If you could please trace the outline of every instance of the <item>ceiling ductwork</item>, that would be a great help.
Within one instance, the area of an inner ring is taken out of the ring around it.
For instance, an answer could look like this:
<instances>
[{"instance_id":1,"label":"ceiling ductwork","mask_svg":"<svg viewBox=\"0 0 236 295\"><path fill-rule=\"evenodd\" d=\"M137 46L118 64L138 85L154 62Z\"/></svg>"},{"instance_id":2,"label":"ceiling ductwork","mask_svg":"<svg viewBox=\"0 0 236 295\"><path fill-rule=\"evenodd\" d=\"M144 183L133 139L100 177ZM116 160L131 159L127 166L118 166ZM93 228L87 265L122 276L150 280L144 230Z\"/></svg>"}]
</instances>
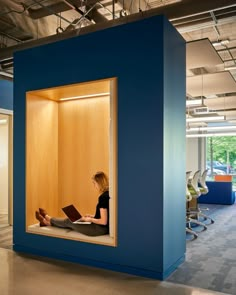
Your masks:
<instances>
[{"instance_id":1,"label":"ceiling ductwork","mask_svg":"<svg viewBox=\"0 0 236 295\"><path fill-rule=\"evenodd\" d=\"M101 5L99 4L95 4L95 6L91 6L90 4L90 6L86 5L86 10L88 11L90 10L89 14L88 12L88 17L92 19L95 23L99 23L107 21L106 17L105 17L100 13L98 11L99 8L101 8Z\"/></svg>"},{"instance_id":2,"label":"ceiling ductwork","mask_svg":"<svg viewBox=\"0 0 236 295\"><path fill-rule=\"evenodd\" d=\"M33 0L33 1L41 7L36 9L31 7L27 9L28 8L24 5L26 10L27 10L29 16L33 19L38 19L52 15L56 15L63 12L67 11L72 10L78 11L79 8L86 5L92 5L99 1L95 0L89 0L84 2L82 1L60 1L56 3L49 5L45 5L39 1Z\"/></svg>"},{"instance_id":3,"label":"ceiling ductwork","mask_svg":"<svg viewBox=\"0 0 236 295\"><path fill-rule=\"evenodd\" d=\"M231 11L236 9L235 0L206 0L201 2L193 0L180 1L167 5L163 5L154 9L155 14L163 14L172 21L174 25L182 27L188 25L187 18L191 22L196 24L200 22L211 20L212 22L212 18L208 13L213 10L216 16L225 14L223 8L227 14L234 13ZM46 7L34 8L31 5L28 9L29 16L36 19L52 14L56 14L66 10L75 9L79 13L79 7L84 3L81 1L64 0L50 5ZM91 7L95 0L86 1L87 7L87 12L90 8L91 11L85 15L90 20L94 20L95 23L100 23L108 20L97 10L102 6L98 4L92 10ZM9 54L7 54L7 49L3 49L0 53L0 59L12 57L12 51L23 48L27 48L26 44L20 44L9 50ZM63 31L71 31L76 29L76 25L81 18L80 17L71 22L67 21L67 25ZM51 38L52 42L61 38L52 36L45 39L46 43L50 42L48 38ZM38 7L44 5L44 0L40 5L38 0L34 0L31 2L37 4ZM41 42L35 39L35 46L44 43L44 37ZM124 8L128 8L127 7L130 2L124 2ZM29 47L34 46L34 41L32 42L28 43ZM110 2L110 5L116 3ZM63 40L66 36L62 36ZM147 11L141 12L146 13Z\"/></svg>"},{"instance_id":4,"label":"ceiling ductwork","mask_svg":"<svg viewBox=\"0 0 236 295\"><path fill-rule=\"evenodd\" d=\"M73 9L72 8L64 2L61 2L54 4L40 8L37 9L31 8L26 9L28 13L28 16L33 19L39 19L53 14L60 13L66 11Z\"/></svg>"},{"instance_id":5,"label":"ceiling ductwork","mask_svg":"<svg viewBox=\"0 0 236 295\"><path fill-rule=\"evenodd\" d=\"M190 0L102 0L47 0L0 0L0 79L13 80L13 55L16 51L51 43L127 23L161 14L167 17L186 41L187 54L186 59L186 90L187 101L194 105L198 102L198 107L215 111L227 117L227 120L236 121L236 48L236 0L206 0L202 1ZM195 117L194 107L187 106L186 113Z\"/></svg>"},{"instance_id":6,"label":"ceiling ductwork","mask_svg":"<svg viewBox=\"0 0 236 295\"><path fill-rule=\"evenodd\" d=\"M106 17L105 17L100 13L99 13L97 9L103 7L101 8L106 8L101 4L95 3L94 5L90 6L86 6L86 9L84 13L82 10L77 9L81 16L79 19L75 19L65 30L64 28L64 32L67 32L78 28L79 26L79 29L81 25L84 20L86 20L92 24L97 23L101 23L107 21Z\"/></svg>"},{"instance_id":7,"label":"ceiling ductwork","mask_svg":"<svg viewBox=\"0 0 236 295\"><path fill-rule=\"evenodd\" d=\"M123 1L119 0L112 1L102 0L98 2L95 0L30 0L20 2L17 0L0 0L0 6L4 8L0 15L0 36L4 36L5 40L0 40L1 45L0 54L0 61L8 58L12 58L15 51L33 47L54 42L97 30L134 20L136 16L133 12L140 12L139 16L147 17L158 14L163 14L168 18L184 37L185 31L188 39L189 32L207 28L215 31L214 42L222 39L221 33L218 28L219 25L236 21L236 5L235 0L207 0L203 1L189 0L150 0L148 3L143 0L127 0ZM127 11L130 15L122 17L122 11ZM54 31L49 34L48 29L54 25ZM16 44L9 45L7 38ZM21 19L23 20L18 26L17 22ZM148 10L151 6L156 8ZM229 39L230 32L226 37ZM189 39L194 40L195 36ZM13 5L11 10L9 5ZM235 59L231 57L232 62Z\"/></svg>"},{"instance_id":8,"label":"ceiling ductwork","mask_svg":"<svg viewBox=\"0 0 236 295\"><path fill-rule=\"evenodd\" d=\"M172 2L174 1L154 1L150 0L148 6L147 2L127 0L128 1L118 2L122 5L119 7L131 12L143 11L149 8L149 6L160 5L154 9L156 14L164 14L176 27L181 28L190 25L196 25L200 23L213 21L211 12L214 12L215 18L219 20L226 17L231 17L236 15L236 7L235 0L207 0L203 1L187 0ZM105 8L110 7L110 15L115 11L112 11L118 0L109 2L105 1L98 2L94 0L81 1L75 0L47 1L33 0L30 5L17 2L19 7L23 5L25 11L32 20L41 19L53 15L65 21L66 27L59 32L72 30L78 28L75 24L79 22L81 16L85 16L89 21L93 20L94 23L100 23L108 20L105 16L100 13L101 5ZM62 12L70 11L71 10L76 11L80 17L73 20L74 21L69 20L62 16ZM8 28L7 32L11 32L15 25L13 21L9 22L3 12L0 16L0 22L3 21L5 25L9 24L12 28ZM24 39L19 38L20 31L16 39L23 40L28 40L32 39L32 36L25 36ZM86 4L86 8L80 9ZM93 6L96 2L97 6ZM7 0L0 0L5 2ZM86 12L90 9L89 13Z\"/></svg>"}]
</instances>

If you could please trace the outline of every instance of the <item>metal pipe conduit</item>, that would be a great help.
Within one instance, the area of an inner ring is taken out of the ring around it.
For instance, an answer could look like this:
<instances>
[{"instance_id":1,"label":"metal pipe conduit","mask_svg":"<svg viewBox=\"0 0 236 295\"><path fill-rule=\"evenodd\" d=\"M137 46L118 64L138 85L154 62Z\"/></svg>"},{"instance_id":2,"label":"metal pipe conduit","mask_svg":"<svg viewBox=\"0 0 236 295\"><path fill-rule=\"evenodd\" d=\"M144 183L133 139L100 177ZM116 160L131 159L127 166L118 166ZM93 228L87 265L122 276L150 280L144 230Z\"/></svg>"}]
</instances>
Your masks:
<instances>
[{"instance_id":1,"label":"metal pipe conduit","mask_svg":"<svg viewBox=\"0 0 236 295\"><path fill-rule=\"evenodd\" d=\"M65 29L65 32L69 30L71 27L72 26L76 27L77 26L78 26L81 21L97 6L98 6L98 5L107 10L113 15L113 13L102 4L99 2L97 2L87 10L75 23L75 21L71 22L69 26Z\"/></svg>"}]
</instances>

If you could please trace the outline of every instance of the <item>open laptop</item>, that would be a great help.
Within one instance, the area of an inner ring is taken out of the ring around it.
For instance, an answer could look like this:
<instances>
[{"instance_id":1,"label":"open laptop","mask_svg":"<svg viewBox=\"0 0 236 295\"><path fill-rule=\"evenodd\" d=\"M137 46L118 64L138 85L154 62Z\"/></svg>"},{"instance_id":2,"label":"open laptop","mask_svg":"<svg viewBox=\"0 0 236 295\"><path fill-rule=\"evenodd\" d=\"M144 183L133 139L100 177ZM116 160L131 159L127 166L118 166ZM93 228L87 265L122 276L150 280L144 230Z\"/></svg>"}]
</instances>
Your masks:
<instances>
[{"instance_id":1,"label":"open laptop","mask_svg":"<svg viewBox=\"0 0 236 295\"><path fill-rule=\"evenodd\" d=\"M67 206L62 208L63 212L65 213L72 223L77 224L91 224L91 222L80 221L80 219L82 216L79 212L74 206L74 205L70 204L72 205Z\"/></svg>"}]
</instances>

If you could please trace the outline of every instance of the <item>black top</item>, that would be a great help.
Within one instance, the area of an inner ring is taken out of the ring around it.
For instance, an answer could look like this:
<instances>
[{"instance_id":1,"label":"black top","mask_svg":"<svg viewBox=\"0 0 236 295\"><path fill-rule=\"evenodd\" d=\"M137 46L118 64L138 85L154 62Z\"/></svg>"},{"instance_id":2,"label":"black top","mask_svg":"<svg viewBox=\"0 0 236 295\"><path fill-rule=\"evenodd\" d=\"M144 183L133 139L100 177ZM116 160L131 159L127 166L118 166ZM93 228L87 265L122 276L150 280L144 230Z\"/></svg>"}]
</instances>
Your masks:
<instances>
[{"instance_id":1,"label":"black top","mask_svg":"<svg viewBox=\"0 0 236 295\"><path fill-rule=\"evenodd\" d=\"M108 216L107 223L108 224L102 226L110 227L109 226L109 202L110 196L109 198L109 193L110 192L106 191L100 195L98 199L98 203L96 207L96 212L94 218L99 219L101 218L100 212L100 208L107 209Z\"/></svg>"}]
</instances>

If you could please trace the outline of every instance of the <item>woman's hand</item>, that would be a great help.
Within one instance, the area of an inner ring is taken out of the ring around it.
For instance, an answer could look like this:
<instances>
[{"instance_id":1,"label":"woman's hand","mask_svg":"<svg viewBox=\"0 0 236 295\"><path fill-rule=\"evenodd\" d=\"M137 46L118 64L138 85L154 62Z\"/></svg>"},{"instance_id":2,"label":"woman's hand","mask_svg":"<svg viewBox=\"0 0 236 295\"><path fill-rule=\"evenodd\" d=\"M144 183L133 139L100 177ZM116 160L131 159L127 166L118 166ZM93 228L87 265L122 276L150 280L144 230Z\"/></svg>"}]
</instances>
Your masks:
<instances>
[{"instance_id":1,"label":"woman's hand","mask_svg":"<svg viewBox=\"0 0 236 295\"><path fill-rule=\"evenodd\" d=\"M90 222L92 222L92 217L84 216L82 217L81 217L79 221Z\"/></svg>"},{"instance_id":2,"label":"woman's hand","mask_svg":"<svg viewBox=\"0 0 236 295\"><path fill-rule=\"evenodd\" d=\"M93 218L95 216L90 214L85 214L84 217L89 217Z\"/></svg>"},{"instance_id":3,"label":"woman's hand","mask_svg":"<svg viewBox=\"0 0 236 295\"><path fill-rule=\"evenodd\" d=\"M94 216L87 214L81 218L80 217L80 221L92 222L93 223L101 225L107 225L108 215L107 209L103 208L100 208L100 217L101 215L100 219L98 219L94 218Z\"/></svg>"}]
</instances>

